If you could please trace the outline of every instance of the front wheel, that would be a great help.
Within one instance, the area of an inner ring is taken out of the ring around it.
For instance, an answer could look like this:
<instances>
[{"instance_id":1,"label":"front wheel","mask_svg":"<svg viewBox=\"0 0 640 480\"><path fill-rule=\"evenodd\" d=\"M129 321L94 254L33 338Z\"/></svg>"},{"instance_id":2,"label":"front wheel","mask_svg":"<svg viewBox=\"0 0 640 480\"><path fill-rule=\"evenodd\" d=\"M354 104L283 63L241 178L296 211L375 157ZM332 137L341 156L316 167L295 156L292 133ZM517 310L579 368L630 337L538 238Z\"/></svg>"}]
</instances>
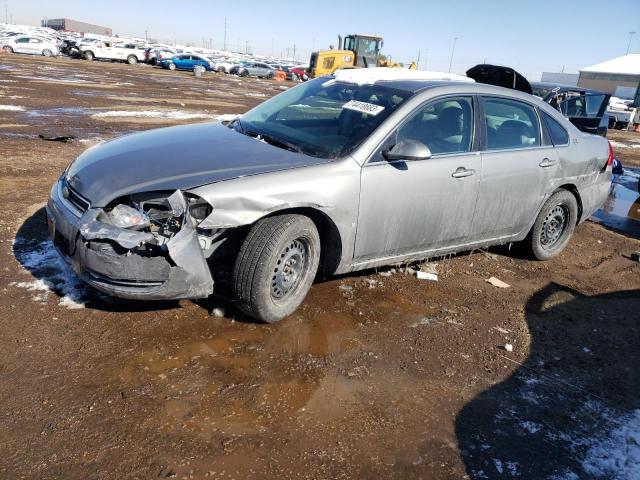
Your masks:
<instances>
[{"instance_id":1,"label":"front wheel","mask_svg":"<svg viewBox=\"0 0 640 480\"><path fill-rule=\"evenodd\" d=\"M243 70L240 72L240 76L243 77L247 77L249 74L247 70Z\"/></svg>"},{"instance_id":2,"label":"front wheel","mask_svg":"<svg viewBox=\"0 0 640 480\"><path fill-rule=\"evenodd\" d=\"M12 48L13 47L8 46L4 46L2 50L6 53L13 54L11 53L15 53L14 52Z\"/></svg>"},{"instance_id":3,"label":"front wheel","mask_svg":"<svg viewBox=\"0 0 640 480\"><path fill-rule=\"evenodd\" d=\"M46 57L51 57L53 56L53 52L49 49L45 49L42 51L42 55Z\"/></svg>"},{"instance_id":4,"label":"front wheel","mask_svg":"<svg viewBox=\"0 0 640 480\"><path fill-rule=\"evenodd\" d=\"M274 78L274 74L275 73L271 72L267 75L267 79L271 79L270 80Z\"/></svg>"},{"instance_id":5,"label":"front wheel","mask_svg":"<svg viewBox=\"0 0 640 480\"><path fill-rule=\"evenodd\" d=\"M225 68L224 66L220 66L219 68L218 66L217 72L220 73L225 73Z\"/></svg>"},{"instance_id":6,"label":"front wheel","mask_svg":"<svg viewBox=\"0 0 640 480\"><path fill-rule=\"evenodd\" d=\"M320 238L316 227L312 220L305 216L294 214L288 214L264 218L256 223L242 244L236 260L233 276L233 292L239 308L252 317L271 323L281 320L295 311L305 298L314 280L318 267L320 255Z\"/></svg>"},{"instance_id":7,"label":"front wheel","mask_svg":"<svg viewBox=\"0 0 640 480\"><path fill-rule=\"evenodd\" d=\"M174 63L169 63L168 65L168 69L172 71L177 69L176 68L176 67Z\"/></svg>"},{"instance_id":8,"label":"front wheel","mask_svg":"<svg viewBox=\"0 0 640 480\"><path fill-rule=\"evenodd\" d=\"M94 58L94 54L90 51L88 51L84 53L84 59L90 61L92 61Z\"/></svg>"},{"instance_id":9,"label":"front wheel","mask_svg":"<svg viewBox=\"0 0 640 480\"><path fill-rule=\"evenodd\" d=\"M133 65L137 63L138 61L137 57L133 55L131 55L127 57L127 60L126 60L129 65Z\"/></svg>"},{"instance_id":10,"label":"front wheel","mask_svg":"<svg viewBox=\"0 0 640 480\"><path fill-rule=\"evenodd\" d=\"M565 248L571 236L577 222L578 210L576 199L573 194L564 189L553 194L544 204L525 242L535 258L539 260L547 260L556 256Z\"/></svg>"}]
</instances>

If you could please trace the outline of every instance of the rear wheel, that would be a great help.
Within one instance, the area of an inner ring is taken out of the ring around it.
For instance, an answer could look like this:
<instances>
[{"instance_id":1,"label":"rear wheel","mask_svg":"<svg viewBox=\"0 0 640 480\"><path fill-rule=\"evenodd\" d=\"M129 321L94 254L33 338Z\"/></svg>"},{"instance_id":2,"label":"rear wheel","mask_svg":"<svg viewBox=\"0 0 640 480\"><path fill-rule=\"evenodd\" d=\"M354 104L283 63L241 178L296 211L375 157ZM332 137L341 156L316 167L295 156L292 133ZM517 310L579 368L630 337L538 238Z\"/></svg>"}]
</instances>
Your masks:
<instances>
[{"instance_id":1,"label":"rear wheel","mask_svg":"<svg viewBox=\"0 0 640 480\"><path fill-rule=\"evenodd\" d=\"M168 69L174 71L172 70L176 70L176 67L174 63L170 62L168 65Z\"/></svg>"},{"instance_id":2,"label":"rear wheel","mask_svg":"<svg viewBox=\"0 0 640 480\"><path fill-rule=\"evenodd\" d=\"M53 52L49 49L45 49L42 51L42 55L46 57L50 57L53 56Z\"/></svg>"},{"instance_id":3,"label":"rear wheel","mask_svg":"<svg viewBox=\"0 0 640 480\"><path fill-rule=\"evenodd\" d=\"M8 46L4 46L2 50L7 53L11 53L10 54L14 53L12 47Z\"/></svg>"},{"instance_id":4,"label":"rear wheel","mask_svg":"<svg viewBox=\"0 0 640 480\"><path fill-rule=\"evenodd\" d=\"M573 194L565 190L560 190L552 195L544 204L525 242L535 258L539 260L547 260L559 254L566 246L577 222L578 212L577 202Z\"/></svg>"},{"instance_id":5,"label":"rear wheel","mask_svg":"<svg viewBox=\"0 0 640 480\"><path fill-rule=\"evenodd\" d=\"M86 51L83 56L85 60L91 61L94 59L94 55L93 52L89 51Z\"/></svg>"},{"instance_id":6,"label":"rear wheel","mask_svg":"<svg viewBox=\"0 0 640 480\"><path fill-rule=\"evenodd\" d=\"M130 65L136 64L138 61L137 57L134 55L129 55L127 58L127 63Z\"/></svg>"},{"instance_id":7,"label":"rear wheel","mask_svg":"<svg viewBox=\"0 0 640 480\"><path fill-rule=\"evenodd\" d=\"M303 301L313 282L317 271L320 255L320 240L318 232L312 220L305 216L294 214L287 214L262 219L255 224L244 241L236 260L233 277L234 296L239 307L250 316L270 323L278 321L293 313Z\"/></svg>"}]
</instances>

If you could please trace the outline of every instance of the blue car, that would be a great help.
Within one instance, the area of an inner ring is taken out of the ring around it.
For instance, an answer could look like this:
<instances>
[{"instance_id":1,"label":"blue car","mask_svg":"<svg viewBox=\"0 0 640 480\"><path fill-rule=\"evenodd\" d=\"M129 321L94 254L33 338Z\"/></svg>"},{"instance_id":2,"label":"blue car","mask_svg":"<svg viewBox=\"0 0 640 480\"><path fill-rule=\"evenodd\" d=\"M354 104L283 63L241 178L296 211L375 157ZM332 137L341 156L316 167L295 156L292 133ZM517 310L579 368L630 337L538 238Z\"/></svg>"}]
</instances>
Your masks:
<instances>
[{"instance_id":1,"label":"blue car","mask_svg":"<svg viewBox=\"0 0 640 480\"><path fill-rule=\"evenodd\" d=\"M171 70L192 70L197 66L202 66L208 71L213 71L213 65L211 61L201 56L194 54L181 54L165 59L160 60L160 67Z\"/></svg>"}]
</instances>

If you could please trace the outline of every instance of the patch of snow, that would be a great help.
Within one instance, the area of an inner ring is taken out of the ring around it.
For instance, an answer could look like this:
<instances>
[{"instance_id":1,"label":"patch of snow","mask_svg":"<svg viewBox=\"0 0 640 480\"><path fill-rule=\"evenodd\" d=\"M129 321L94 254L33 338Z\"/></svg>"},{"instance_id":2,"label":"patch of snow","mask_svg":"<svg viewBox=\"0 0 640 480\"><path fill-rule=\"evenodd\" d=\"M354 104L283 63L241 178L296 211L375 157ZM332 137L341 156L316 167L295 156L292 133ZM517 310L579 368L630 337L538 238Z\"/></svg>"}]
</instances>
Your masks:
<instances>
[{"instance_id":1,"label":"patch of snow","mask_svg":"<svg viewBox=\"0 0 640 480\"><path fill-rule=\"evenodd\" d=\"M70 268L59 255L50 239L36 244L31 242L16 240L14 246L16 258L36 279L23 282L12 282L11 285L36 293L32 298L36 301L45 302L49 293L54 293L60 296L59 305L72 309L84 308L84 296L86 292L86 285Z\"/></svg>"},{"instance_id":2,"label":"patch of snow","mask_svg":"<svg viewBox=\"0 0 640 480\"><path fill-rule=\"evenodd\" d=\"M230 122L234 120L240 116L239 114L222 114L215 117L215 119L219 122Z\"/></svg>"},{"instance_id":3,"label":"patch of snow","mask_svg":"<svg viewBox=\"0 0 640 480\"><path fill-rule=\"evenodd\" d=\"M0 105L0 111L23 111L26 109L25 108L21 106L9 105Z\"/></svg>"},{"instance_id":4,"label":"patch of snow","mask_svg":"<svg viewBox=\"0 0 640 480\"><path fill-rule=\"evenodd\" d=\"M468 77L460 75L442 72L411 70L404 68L375 67L373 68L351 69L339 69L334 74L334 78L338 81L362 85L373 84L380 81L404 80L419 81L449 81L474 82L474 80Z\"/></svg>"},{"instance_id":5,"label":"patch of snow","mask_svg":"<svg viewBox=\"0 0 640 480\"><path fill-rule=\"evenodd\" d=\"M610 143L612 147L621 148L630 148L630 145L628 145L624 143L613 140L609 140L609 144Z\"/></svg>"},{"instance_id":6,"label":"patch of snow","mask_svg":"<svg viewBox=\"0 0 640 480\"><path fill-rule=\"evenodd\" d=\"M541 425L531 421L520 421L519 425L524 429L529 432L529 433L534 434L538 432L542 429Z\"/></svg>"},{"instance_id":7,"label":"patch of snow","mask_svg":"<svg viewBox=\"0 0 640 480\"><path fill-rule=\"evenodd\" d=\"M155 110L137 111L132 111L125 110L121 111L109 111L96 113L92 115L95 118L166 118L179 120L194 119L209 119L216 118L215 115L200 113L193 113L177 110L159 111Z\"/></svg>"},{"instance_id":8,"label":"patch of snow","mask_svg":"<svg viewBox=\"0 0 640 480\"><path fill-rule=\"evenodd\" d=\"M640 478L640 408L629 415L623 417L613 418L609 413L605 414L607 420L619 426L601 438L595 440L588 450L582 466L586 472L595 477L622 479Z\"/></svg>"},{"instance_id":9,"label":"patch of snow","mask_svg":"<svg viewBox=\"0 0 640 480\"><path fill-rule=\"evenodd\" d=\"M263 93L246 93L245 96L252 97L266 97L267 95Z\"/></svg>"}]
</instances>

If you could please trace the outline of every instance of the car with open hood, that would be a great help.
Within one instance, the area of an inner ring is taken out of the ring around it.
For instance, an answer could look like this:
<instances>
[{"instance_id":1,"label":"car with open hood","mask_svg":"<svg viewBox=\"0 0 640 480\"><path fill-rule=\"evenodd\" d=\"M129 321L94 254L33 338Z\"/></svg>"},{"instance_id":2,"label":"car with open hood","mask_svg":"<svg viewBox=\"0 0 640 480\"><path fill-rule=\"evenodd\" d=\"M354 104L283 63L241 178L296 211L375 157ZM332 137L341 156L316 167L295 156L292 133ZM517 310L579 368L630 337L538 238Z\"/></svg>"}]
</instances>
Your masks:
<instances>
[{"instance_id":1,"label":"car with open hood","mask_svg":"<svg viewBox=\"0 0 640 480\"><path fill-rule=\"evenodd\" d=\"M524 242L536 259L547 260L563 251L576 224L588 218L607 198L611 181L612 150L604 138L580 132L555 109L530 94L478 83L457 75L382 68L337 71L334 75L303 83L264 102L228 124L208 123L171 127L133 134L92 147L74 160L53 185L47 208L50 236L61 255L86 282L105 293L132 299L205 298L213 293L220 272L228 272L229 291L242 311L266 322L278 321L298 309L315 278L411 261L497 244Z\"/></svg>"}]
</instances>

